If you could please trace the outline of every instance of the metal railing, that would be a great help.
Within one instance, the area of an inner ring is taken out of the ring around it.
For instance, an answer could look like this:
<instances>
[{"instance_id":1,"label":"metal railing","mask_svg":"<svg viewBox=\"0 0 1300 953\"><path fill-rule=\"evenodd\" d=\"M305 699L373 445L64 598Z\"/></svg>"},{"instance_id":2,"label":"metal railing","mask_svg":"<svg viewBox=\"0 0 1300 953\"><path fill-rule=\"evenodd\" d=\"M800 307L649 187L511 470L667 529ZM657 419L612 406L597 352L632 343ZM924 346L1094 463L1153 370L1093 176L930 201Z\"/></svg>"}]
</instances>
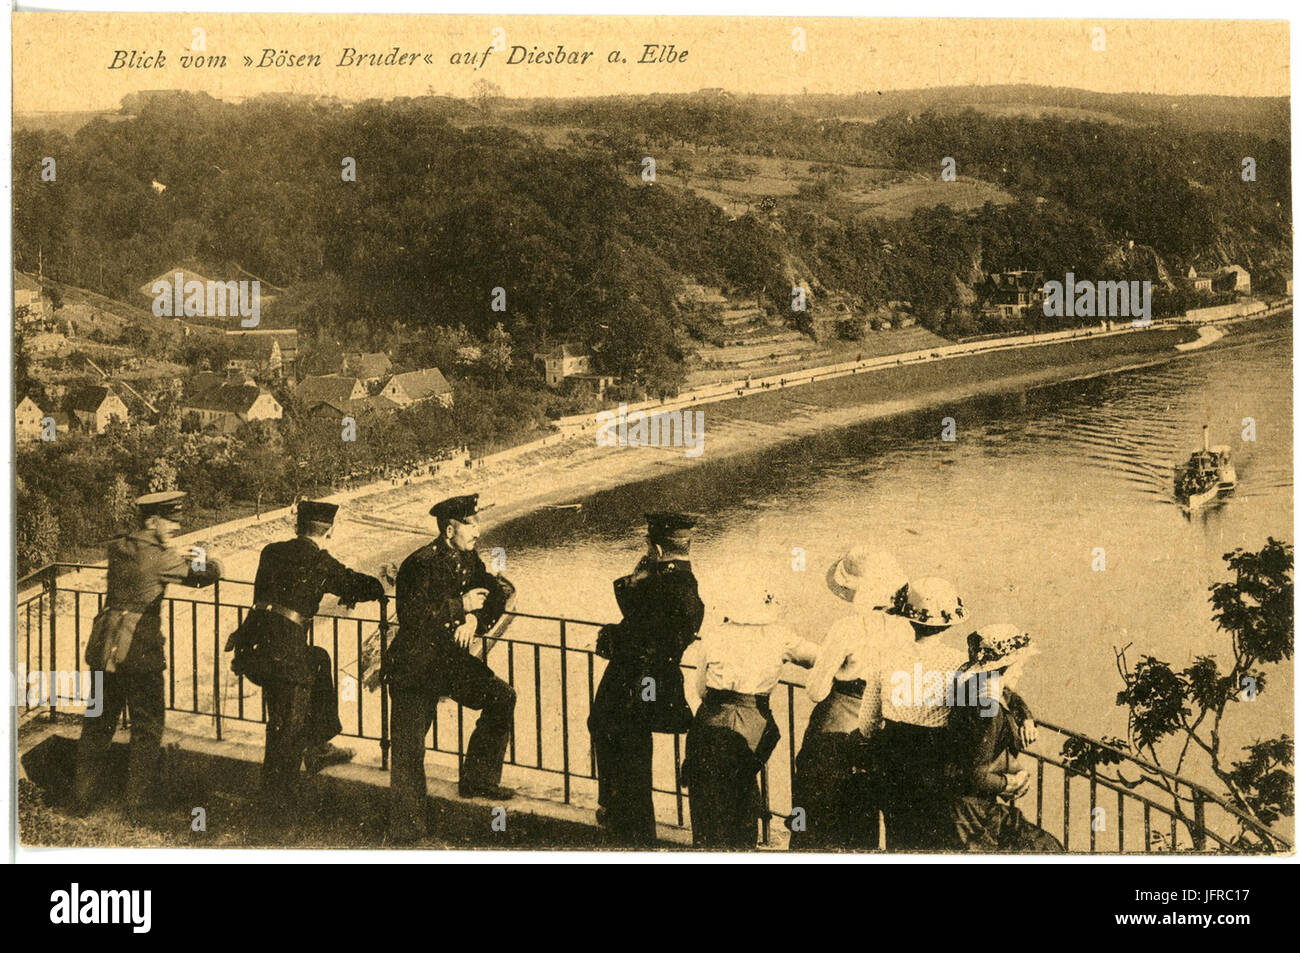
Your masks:
<instances>
[{"instance_id":1,"label":"metal railing","mask_svg":"<svg viewBox=\"0 0 1300 953\"><path fill-rule=\"evenodd\" d=\"M1244 831L1286 850L1291 843L1204 786L1076 732L1039 719L1040 743L1023 754L1034 758L1032 791L1018 802L1025 814L1072 850L1096 853L1242 850L1235 838ZM596 763L585 724L604 663L590 647L601 622L515 612L509 635L482 649L489 664L517 693L515 720L506 755L506 764L534 775L549 796L567 803L595 801ZM211 717L218 741L227 722L266 723L260 689L231 672L223 640L242 621L252 602L252 583L225 578L208 589L164 596L161 612L167 659L166 702L169 711ZM103 565L56 563L19 580L16 607L17 662L29 673L80 672L83 643L104 600ZM378 742L381 767L387 770L390 746L387 687L366 675L382 663L392 629L386 600L367 616L320 612L311 624L311 644L325 647L332 660L345 736ZM761 843L774 843L772 820L788 817L798 738L813 705L798 683L784 680L772 695L772 708L783 736L759 779L768 813L761 819ZM659 822L686 828L688 795L681 786L682 735L656 736L654 787ZM1062 749L1071 741L1106 751L1143 774L1162 778L1166 790L1150 784L1142 790L1108 774L1072 767ZM445 699L436 711L426 748L463 760L468 728L465 708ZM81 701L53 678L37 707L19 685L24 707L54 711ZM520 629L531 629L537 638L518 635ZM575 628L591 637L574 639ZM246 599L230 599L237 589Z\"/></svg>"}]
</instances>

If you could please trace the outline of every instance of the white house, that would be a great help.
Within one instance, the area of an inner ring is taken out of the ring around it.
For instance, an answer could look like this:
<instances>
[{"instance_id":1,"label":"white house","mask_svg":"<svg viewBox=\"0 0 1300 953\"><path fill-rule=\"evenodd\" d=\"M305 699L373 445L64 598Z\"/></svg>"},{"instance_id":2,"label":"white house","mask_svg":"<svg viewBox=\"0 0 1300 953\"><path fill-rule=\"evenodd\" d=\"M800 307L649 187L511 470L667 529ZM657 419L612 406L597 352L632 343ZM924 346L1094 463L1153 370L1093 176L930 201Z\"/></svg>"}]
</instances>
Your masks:
<instances>
[{"instance_id":1,"label":"white house","mask_svg":"<svg viewBox=\"0 0 1300 953\"><path fill-rule=\"evenodd\" d=\"M554 387L559 386L566 377L590 373L591 369L591 354L586 350L572 344L560 344L544 356L547 385Z\"/></svg>"},{"instance_id":2,"label":"white house","mask_svg":"<svg viewBox=\"0 0 1300 953\"><path fill-rule=\"evenodd\" d=\"M212 428L221 433L232 433L243 424L257 420L277 420L283 417L283 408L270 392L253 385L241 384L225 384L195 396L184 402L181 407L182 416L195 412L203 429Z\"/></svg>"},{"instance_id":3,"label":"white house","mask_svg":"<svg viewBox=\"0 0 1300 953\"><path fill-rule=\"evenodd\" d=\"M33 440L39 438L42 427L42 420L47 416L44 410L29 396L24 396L15 407L15 436L17 441Z\"/></svg>"},{"instance_id":4,"label":"white house","mask_svg":"<svg viewBox=\"0 0 1300 953\"><path fill-rule=\"evenodd\" d=\"M431 368L393 375L384 386L381 394L400 407L404 407L430 399L436 399L443 407L451 407L453 400L453 393L450 385L439 369Z\"/></svg>"},{"instance_id":5,"label":"white house","mask_svg":"<svg viewBox=\"0 0 1300 953\"><path fill-rule=\"evenodd\" d=\"M70 396L67 405L68 412L81 428L97 434L103 432L115 417L124 423L129 420L127 407L118 395L105 386L90 386L81 388Z\"/></svg>"}]
</instances>

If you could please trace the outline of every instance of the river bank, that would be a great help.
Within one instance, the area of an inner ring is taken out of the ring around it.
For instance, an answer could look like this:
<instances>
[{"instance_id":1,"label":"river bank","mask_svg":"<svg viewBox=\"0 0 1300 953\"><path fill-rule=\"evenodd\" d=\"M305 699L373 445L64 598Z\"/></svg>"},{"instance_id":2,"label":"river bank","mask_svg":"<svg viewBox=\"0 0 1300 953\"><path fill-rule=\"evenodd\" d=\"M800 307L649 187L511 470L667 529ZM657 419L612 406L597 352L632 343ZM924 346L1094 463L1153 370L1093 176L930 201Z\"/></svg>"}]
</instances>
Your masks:
<instances>
[{"instance_id":1,"label":"river bank","mask_svg":"<svg viewBox=\"0 0 1300 953\"><path fill-rule=\"evenodd\" d=\"M1196 328L1183 327L1085 339L874 370L699 406L704 424L702 454L690 458L681 447L597 446L594 434L556 442L501 461L400 486L385 486L346 494L331 548L344 560L372 573L396 561L431 537L435 527L426 510L436 499L462 492L478 492L485 508L481 521L494 528L548 505L573 503L592 493L664 474L666 468L692 467L700 462L757 451L822 430L933 407L936 440L947 408L981 395L1014 391L1182 358L1289 332L1291 320L1288 313L1237 325L1219 341L1189 353L1176 347L1197 339ZM264 519L208 529L185 539L189 543L202 536L210 551L223 559L228 578L252 579L260 547L291 532L290 515L285 510Z\"/></svg>"}]
</instances>

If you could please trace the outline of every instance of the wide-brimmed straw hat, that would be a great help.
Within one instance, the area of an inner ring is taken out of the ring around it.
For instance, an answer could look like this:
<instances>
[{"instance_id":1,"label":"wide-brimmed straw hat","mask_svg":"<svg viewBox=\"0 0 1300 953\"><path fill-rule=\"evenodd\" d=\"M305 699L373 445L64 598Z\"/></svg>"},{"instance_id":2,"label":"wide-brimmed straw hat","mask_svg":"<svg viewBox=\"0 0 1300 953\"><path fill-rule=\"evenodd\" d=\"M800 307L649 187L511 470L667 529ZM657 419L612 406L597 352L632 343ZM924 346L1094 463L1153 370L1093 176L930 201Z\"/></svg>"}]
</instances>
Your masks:
<instances>
[{"instance_id":1,"label":"wide-brimmed straw hat","mask_svg":"<svg viewBox=\"0 0 1300 953\"><path fill-rule=\"evenodd\" d=\"M985 626L967 635L968 659L959 670L957 677L959 683L979 674L1003 670L1018 662L1024 661L1038 654L1039 650L1030 635L1018 626L1007 623L997 623Z\"/></svg>"},{"instance_id":2,"label":"wide-brimmed straw hat","mask_svg":"<svg viewBox=\"0 0 1300 953\"><path fill-rule=\"evenodd\" d=\"M950 581L936 577L924 577L907 583L895 596L893 610L897 614L917 624L935 628L946 628L966 619L967 615L962 599Z\"/></svg>"},{"instance_id":3,"label":"wide-brimmed straw hat","mask_svg":"<svg viewBox=\"0 0 1300 953\"><path fill-rule=\"evenodd\" d=\"M732 590L716 600L709 608L708 615L713 621L741 625L768 625L781 620L783 608L779 599L771 590L759 585L743 585Z\"/></svg>"},{"instance_id":4,"label":"wide-brimmed straw hat","mask_svg":"<svg viewBox=\"0 0 1300 953\"><path fill-rule=\"evenodd\" d=\"M827 586L837 597L868 609L889 605L897 592L907 581L907 576L891 554L860 544L852 548L829 566L826 579Z\"/></svg>"}]
</instances>

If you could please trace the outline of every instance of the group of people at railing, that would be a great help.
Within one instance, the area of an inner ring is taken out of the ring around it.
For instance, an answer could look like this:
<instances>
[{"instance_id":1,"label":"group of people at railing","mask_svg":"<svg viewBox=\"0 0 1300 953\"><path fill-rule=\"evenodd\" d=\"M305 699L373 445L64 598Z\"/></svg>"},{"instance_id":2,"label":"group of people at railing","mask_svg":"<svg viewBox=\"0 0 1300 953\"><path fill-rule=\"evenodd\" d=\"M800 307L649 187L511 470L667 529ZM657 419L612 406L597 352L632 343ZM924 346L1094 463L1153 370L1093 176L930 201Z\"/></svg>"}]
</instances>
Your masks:
<instances>
[{"instance_id":1,"label":"group of people at railing","mask_svg":"<svg viewBox=\"0 0 1300 953\"><path fill-rule=\"evenodd\" d=\"M891 556L862 547L851 549L827 571L830 592L853 607L817 645L782 620L782 605L766 580L734 578L728 593L704 602L689 560L693 519L681 513L647 513L647 550L632 573L613 583L622 619L601 629L595 651L609 660L589 716L599 784L599 820L616 846L648 847L657 841L652 780L653 733L686 733L681 784L689 790L692 837L696 847L752 850L766 809L758 778L781 736L769 702L788 662L810 669L806 690L815 703L796 760L788 825L794 849L878 849L882 817L890 850L962 850L1059 851L1062 844L1027 819L1014 803L1030 789L1030 776L1019 756L1036 739L1036 725L1014 684L1034 648L1030 636L1011 625L992 624L970 632L964 603L950 583L936 578L908 579ZM695 674L700 704L692 714L686 698L681 662L687 650L698 639Z\"/></svg>"},{"instance_id":2,"label":"group of people at railing","mask_svg":"<svg viewBox=\"0 0 1300 953\"><path fill-rule=\"evenodd\" d=\"M613 588L623 618L599 631L595 652L608 660L588 716L599 787L597 819L613 847L648 847L657 843L653 775L654 733L686 734L681 782L689 791L693 842L705 848L754 848L765 810L757 779L781 735L769 703L787 662L810 669L806 690L815 704L796 759L789 827L793 849L879 849L882 819L889 850L1061 850L1061 845L1014 806L1031 784L1020 754L1035 740L1036 724L1014 686L1024 662L1035 650L1029 635L1008 624L970 626L965 604L951 584L936 578L908 579L891 556L859 546L832 564L825 579L831 592L851 607L817 645L782 620L782 603L762 580L740 580L706 607L689 560L694 518L678 513L647 513L646 554ZM381 669L391 700L390 841L415 844L428 833L425 740L441 698L480 712L461 762L460 795L504 803L516 793L500 783L514 716L515 690L470 649L476 639L497 636L513 604L514 587L478 557L477 494L436 503L437 537L408 556L396 574L397 630ZM301 775L352 759L354 752L331 743L341 729L330 655L310 642L311 623L326 592L348 605L388 598L382 580L347 568L325 549L338 508L331 503L300 501L295 538L267 545L261 552L250 610L226 643L233 671L262 687L268 718L259 816L278 826L299 821ZM147 802L156 768L164 715L161 607L168 581L201 586L220 578L220 563L206 555L188 561L171 548L185 494L168 491L139 498L139 528L109 543L107 594L86 645L86 662L103 673L104 702L83 720L75 788L78 811L95 805L118 716L129 705L133 722L126 803L133 810ZM699 707L693 713L686 698L681 658L696 640Z\"/></svg>"}]
</instances>

